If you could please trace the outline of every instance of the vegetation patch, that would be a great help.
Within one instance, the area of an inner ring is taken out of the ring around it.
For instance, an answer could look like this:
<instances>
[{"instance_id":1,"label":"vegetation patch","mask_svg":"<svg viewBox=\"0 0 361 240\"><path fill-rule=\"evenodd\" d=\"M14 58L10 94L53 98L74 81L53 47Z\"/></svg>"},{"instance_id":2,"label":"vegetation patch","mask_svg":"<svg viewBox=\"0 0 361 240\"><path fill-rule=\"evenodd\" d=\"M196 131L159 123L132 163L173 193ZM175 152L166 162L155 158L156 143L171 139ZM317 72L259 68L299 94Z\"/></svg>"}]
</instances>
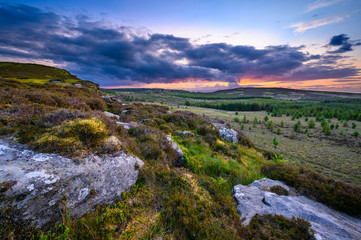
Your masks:
<instances>
[{"instance_id":1,"label":"vegetation patch","mask_svg":"<svg viewBox=\"0 0 361 240\"><path fill-rule=\"evenodd\" d=\"M300 218L296 218L288 219L280 215L272 215L268 214L262 215L256 214L251 220L246 230L246 239L280 239L307 240L315 239L314 238L313 230L310 229L311 225L308 221Z\"/></svg>"},{"instance_id":2,"label":"vegetation patch","mask_svg":"<svg viewBox=\"0 0 361 240\"><path fill-rule=\"evenodd\" d=\"M302 194L346 213L353 216L359 216L361 213L361 189L348 184L325 177L320 174L308 169L293 167L289 165L283 164L268 163L263 166L262 169L263 174L272 179L276 180L280 180L284 182L289 186L293 187Z\"/></svg>"},{"instance_id":3,"label":"vegetation patch","mask_svg":"<svg viewBox=\"0 0 361 240\"><path fill-rule=\"evenodd\" d=\"M289 194L289 192L284 188L281 186L278 185L270 187L270 191L279 195L281 195L288 196Z\"/></svg>"}]
</instances>

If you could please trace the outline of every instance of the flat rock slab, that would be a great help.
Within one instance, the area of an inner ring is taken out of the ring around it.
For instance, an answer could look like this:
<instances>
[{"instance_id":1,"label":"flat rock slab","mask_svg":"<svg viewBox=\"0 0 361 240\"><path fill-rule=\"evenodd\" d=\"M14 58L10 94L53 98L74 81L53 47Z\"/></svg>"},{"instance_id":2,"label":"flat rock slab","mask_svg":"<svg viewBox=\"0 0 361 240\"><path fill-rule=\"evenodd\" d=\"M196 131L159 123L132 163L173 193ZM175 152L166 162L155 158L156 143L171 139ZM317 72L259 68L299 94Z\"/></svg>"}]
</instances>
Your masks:
<instances>
[{"instance_id":1,"label":"flat rock slab","mask_svg":"<svg viewBox=\"0 0 361 240\"><path fill-rule=\"evenodd\" d=\"M127 190L136 183L139 170L144 164L141 160L132 155L121 152L105 157L101 157L92 155L78 161L55 154L51 154L37 153L27 149L26 146L18 144L9 144L7 140L0 139L0 183L4 186L9 186L2 189L2 199L0 202L0 208L12 206L20 216L14 216L24 222L29 222L32 226L40 228L54 222L61 217L60 207L64 202L64 198L67 197L69 213L72 218L76 218L81 216L87 212L94 210L97 205L110 204L121 198L121 193Z\"/></svg>"},{"instance_id":2,"label":"flat rock slab","mask_svg":"<svg viewBox=\"0 0 361 240\"><path fill-rule=\"evenodd\" d=\"M244 224L248 224L252 217L257 213L261 215L264 214L273 214L282 215L287 218L292 218L292 216L299 217L309 221L312 225L312 229L316 231L315 236L317 240L324 239L334 240L361 239L361 220L350 216L346 214L339 212L320 203L312 200L304 196L284 196L278 195L269 191L270 187L277 185L281 186L288 190L293 190L282 182L263 178L265 179L257 180L247 186L241 185L234 186L233 193L238 205L237 209Z\"/></svg>"}]
</instances>

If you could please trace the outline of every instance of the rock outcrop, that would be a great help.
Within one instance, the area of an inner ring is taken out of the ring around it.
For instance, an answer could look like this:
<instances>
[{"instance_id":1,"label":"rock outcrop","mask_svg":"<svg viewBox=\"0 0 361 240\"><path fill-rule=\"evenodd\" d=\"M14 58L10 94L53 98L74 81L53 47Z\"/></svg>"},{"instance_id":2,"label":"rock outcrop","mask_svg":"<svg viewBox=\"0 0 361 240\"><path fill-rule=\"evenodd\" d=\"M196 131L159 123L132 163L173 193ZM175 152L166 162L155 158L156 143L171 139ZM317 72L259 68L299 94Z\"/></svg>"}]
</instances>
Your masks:
<instances>
[{"instance_id":1,"label":"rock outcrop","mask_svg":"<svg viewBox=\"0 0 361 240\"><path fill-rule=\"evenodd\" d=\"M237 131L233 129L228 127L224 124L218 123L213 123L214 126L218 129L220 137L226 141L231 142L237 143L239 142L238 137L238 135Z\"/></svg>"},{"instance_id":2,"label":"rock outcrop","mask_svg":"<svg viewBox=\"0 0 361 240\"><path fill-rule=\"evenodd\" d=\"M183 152L179 146L175 143L171 137L172 136L167 135L167 139L173 150L174 149L176 152L176 159L174 165L177 166L183 166L185 161Z\"/></svg>"},{"instance_id":3,"label":"rock outcrop","mask_svg":"<svg viewBox=\"0 0 361 240\"><path fill-rule=\"evenodd\" d=\"M296 192L295 190L289 187L282 182L268 179L260 179L247 186L241 185L234 186L233 194L238 204L237 210L241 214L241 218L245 224L248 224L250 220L256 213L261 214L276 214L285 216L286 218L299 217L309 221L312 225L312 229L315 230L315 236L317 240L324 239L328 239L332 240L336 239L340 240L353 239L361 239L361 220L347 215L330 208L325 205L312 200L304 196L299 196L296 194L291 194ZM280 186L292 193L288 196L278 195L269 191L271 186Z\"/></svg>"},{"instance_id":4,"label":"rock outcrop","mask_svg":"<svg viewBox=\"0 0 361 240\"><path fill-rule=\"evenodd\" d=\"M92 155L78 161L55 154L51 154L37 153L27 149L24 145L16 144L10 144L8 141L0 139L0 176L1 188L0 209L6 207L10 207L18 213L14 216L22 222L26 222L35 227L46 227L58 221L61 217L61 210L59 207L65 202L68 206L68 212L73 219L81 216L85 213L94 209L97 205L110 204L121 198L121 193L127 190L136 183L138 175L139 169L144 163L139 159L132 155L120 152L104 157Z\"/></svg>"}]
</instances>

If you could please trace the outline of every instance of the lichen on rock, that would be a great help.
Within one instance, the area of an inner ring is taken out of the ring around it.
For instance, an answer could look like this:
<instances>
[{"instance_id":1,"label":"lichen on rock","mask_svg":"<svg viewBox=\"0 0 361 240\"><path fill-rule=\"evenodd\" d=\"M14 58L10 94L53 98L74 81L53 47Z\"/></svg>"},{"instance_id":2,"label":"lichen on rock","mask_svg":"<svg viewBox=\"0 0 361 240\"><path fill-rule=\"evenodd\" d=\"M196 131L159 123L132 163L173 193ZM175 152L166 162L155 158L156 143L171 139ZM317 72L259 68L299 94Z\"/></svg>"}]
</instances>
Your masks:
<instances>
[{"instance_id":1,"label":"lichen on rock","mask_svg":"<svg viewBox=\"0 0 361 240\"><path fill-rule=\"evenodd\" d=\"M282 215L290 220L293 216L302 218L308 221L312 224L312 229L316 232L315 237L318 239L327 239L331 240L336 239L342 240L351 239L361 239L361 220L347 215L330 208L323 204L319 203L304 196L297 195L295 190L289 187L280 181L276 181L264 178L264 179L254 181L253 183L246 186L242 185L236 185L233 189L233 194L238 204L237 209L244 224L248 224L253 216L257 214L261 215L266 214ZM270 188L276 186L280 186L290 192L290 196L280 195L270 192Z\"/></svg>"},{"instance_id":2,"label":"lichen on rock","mask_svg":"<svg viewBox=\"0 0 361 240\"><path fill-rule=\"evenodd\" d=\"M87 212L94 210L97 205L110 204L121 198L122 192L126 191L136 183L140 167L144 165L143 161L132 155L122 152L102 157L92 154L79 161L56 154L41 154L28 150L25 145L11 143L8 140L0 139L0 165L1 193L0 209L6 208L16 212L14 221L28 222L32 227L42 228L46 228L57 222L61 219L61 213L59 208L64 199L67 199L67 207L71 218L78 218ZM7 223L0 222L0 226Z\"/></svg>"}]
</instances>

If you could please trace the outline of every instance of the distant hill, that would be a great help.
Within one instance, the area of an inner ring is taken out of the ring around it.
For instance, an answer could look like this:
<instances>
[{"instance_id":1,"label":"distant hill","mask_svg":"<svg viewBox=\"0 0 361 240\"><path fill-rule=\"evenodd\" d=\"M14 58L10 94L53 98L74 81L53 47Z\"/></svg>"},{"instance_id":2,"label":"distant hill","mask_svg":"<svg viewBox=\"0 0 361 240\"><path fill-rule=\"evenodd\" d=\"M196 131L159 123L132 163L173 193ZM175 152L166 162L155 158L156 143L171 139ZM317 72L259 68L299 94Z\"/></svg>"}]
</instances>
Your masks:
<instances>
[{"instance_id":1,"label":"distant hill","mask_svg":"<svg viewBox=\"0 0 361 240\"><path fill-rule=\"evenodd\" d=\"M301 90L282 88L234 88L236 89L231 89L215 91L214 93L219 93L232 95L251 96L266 97L275 99L288 100L322 100L330 98L361 98L361 94L353 93L334 92L322 91Z\"/></svg>"},{"instance_id":2,"label":"distant hill","mask_svg":"<svg viewBox=\"0 0 361 240\"><path fill-rule=\"evenodd\" d=\"M70 85L80 84L89 88L96 90L98 89L98 84L88 81L82 80L77 77L66 70L54 67L47 66L36 64L23 63L5 62L0 62L0 79L15 80L22 82L29 83L34 83L43 84L47 83L66 84L72 84Z\"/></svg>"}]
</instances>

